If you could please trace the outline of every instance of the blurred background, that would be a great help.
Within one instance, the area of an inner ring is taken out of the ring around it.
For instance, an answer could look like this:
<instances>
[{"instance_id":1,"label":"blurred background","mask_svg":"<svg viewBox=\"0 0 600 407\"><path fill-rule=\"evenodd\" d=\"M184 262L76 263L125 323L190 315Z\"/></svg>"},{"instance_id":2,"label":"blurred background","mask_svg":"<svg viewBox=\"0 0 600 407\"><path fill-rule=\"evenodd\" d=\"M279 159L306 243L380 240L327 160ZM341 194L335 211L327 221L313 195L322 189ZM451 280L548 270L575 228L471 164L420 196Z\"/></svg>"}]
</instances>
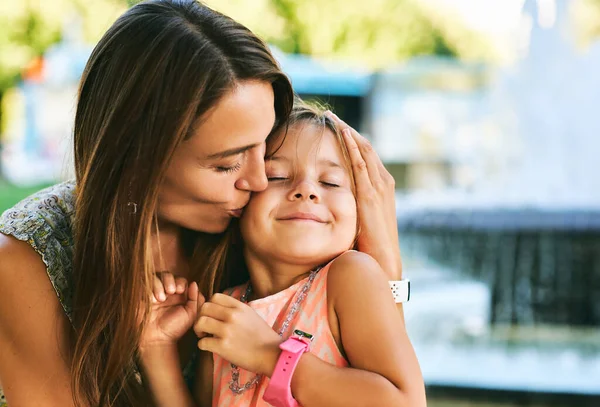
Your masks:
<instances>
[{"instance_id":1,"label":"blurred background","mask_svg":"<svg viewBox=\"0 0 600 407\"><path fill-rule=\"evenodd\" d=\"M461 406L600 406L600 112L600 0L210 0L207 4L247 25L267 41L300 95L330 104L339 115L369 138L396 180L398 222L406 276L413 281L413 295L405 310L409 333L419 356L432 407ZM137 1L115 0L19 0L0 4L0 212L41 187L72 177L70 146L75 100L79 78L93 45L119 14Z\"/></svg>"}]
</instances>

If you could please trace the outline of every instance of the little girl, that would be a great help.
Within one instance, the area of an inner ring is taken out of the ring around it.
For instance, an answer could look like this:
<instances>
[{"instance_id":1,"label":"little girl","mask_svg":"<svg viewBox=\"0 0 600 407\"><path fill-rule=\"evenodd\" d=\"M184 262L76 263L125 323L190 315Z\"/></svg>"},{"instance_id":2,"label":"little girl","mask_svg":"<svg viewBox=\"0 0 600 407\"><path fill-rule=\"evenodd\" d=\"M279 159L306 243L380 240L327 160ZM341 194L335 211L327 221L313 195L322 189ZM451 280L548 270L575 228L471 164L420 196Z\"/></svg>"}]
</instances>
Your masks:
<instances>
[{"instance_id":1,"label":"little girl","mask_svg":"<svg viewBox=\"0 0 600 407\"><path fill-rule=\"evenodd\" d=\"M298 101L293 111L285 140L267 153L266 168L269 185L265 191L253 195L240 220L240 230L244 245L243 251L250 281L213 297L200 308L200 316L194 327L201 350L212 353L212 358L204 357L196 379L196 399L206 406L329 406L425 406L424 386L417 360L390 293L387 278L376 261L367 255L353 250L358 224L353 178L345 141L335 124L318 109Z\"/></svg>"}]
</instances>

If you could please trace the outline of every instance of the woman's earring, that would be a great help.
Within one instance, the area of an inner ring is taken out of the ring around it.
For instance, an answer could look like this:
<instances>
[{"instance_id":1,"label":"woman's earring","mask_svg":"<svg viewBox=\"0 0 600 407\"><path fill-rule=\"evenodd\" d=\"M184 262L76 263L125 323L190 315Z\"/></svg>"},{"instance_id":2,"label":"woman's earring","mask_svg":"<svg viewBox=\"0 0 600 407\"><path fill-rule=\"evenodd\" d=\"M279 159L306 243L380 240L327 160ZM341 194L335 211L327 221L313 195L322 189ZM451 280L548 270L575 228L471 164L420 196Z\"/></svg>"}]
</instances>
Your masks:
<instances>
[{"instance_id":1,"label":"woman's earring","mask_svg":"<svg viewBox=\"0 0 600 407\"><path fill-rule=\"evenodd\" d=\"M137 203L131 201L127 203L127 207L129 208L130 212L131 215L135 215L137 212Z\"/></svg>"},{"instance_id":2,"label":"woman's earring","mask_svg":"<svg viewBox=\"0 0 600 407\"><path fill-rule=\"evenodd\" d=\"M137 212L137 203L132 201L131 183L130 183L128 191L128 200L127 207L129 208L130 214L131 215L135 215Z\"/></svg>"}]
</instances>

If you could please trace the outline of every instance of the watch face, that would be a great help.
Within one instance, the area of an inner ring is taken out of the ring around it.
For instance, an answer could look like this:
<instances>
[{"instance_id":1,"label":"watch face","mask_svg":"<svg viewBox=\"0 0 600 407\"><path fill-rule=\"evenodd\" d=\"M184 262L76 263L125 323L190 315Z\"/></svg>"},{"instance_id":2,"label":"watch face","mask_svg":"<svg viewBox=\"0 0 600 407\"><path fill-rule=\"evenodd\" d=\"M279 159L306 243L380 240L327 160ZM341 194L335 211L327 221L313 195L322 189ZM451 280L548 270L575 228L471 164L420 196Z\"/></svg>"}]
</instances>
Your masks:
<instances>
[{"instance_id":1,"label":"watch face","mask_svg":"<svg viewBox=\"0 0 600 407\"><path fill-rule=\"evenodd\" d=\"M294 335L308 339L310 341L314 340L313 339L313 335L297 329L295 330L294 331Z\"/></svg>"}]
</instances>

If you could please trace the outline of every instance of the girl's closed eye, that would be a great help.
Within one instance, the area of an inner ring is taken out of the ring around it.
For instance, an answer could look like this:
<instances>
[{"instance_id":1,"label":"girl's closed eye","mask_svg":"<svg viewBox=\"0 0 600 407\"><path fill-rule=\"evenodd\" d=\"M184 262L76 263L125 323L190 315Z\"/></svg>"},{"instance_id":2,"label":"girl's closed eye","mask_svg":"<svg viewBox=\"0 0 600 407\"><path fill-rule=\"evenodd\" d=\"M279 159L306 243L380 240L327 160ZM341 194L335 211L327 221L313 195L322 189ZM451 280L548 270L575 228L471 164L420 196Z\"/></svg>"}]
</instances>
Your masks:
<instances>
[{"instance_id":1,"label":"girl's closed eye","mask_svg":"<svg viewBox=\"0 0 600 407\"><path fill-rule=\"evenodd\" d=\"M340 186L339 182L331 180L326 180L328 181L322 180L321 183L323 185L326 187L332 188L336 188L340 187Z\"/></svg>"}]
</instances>

